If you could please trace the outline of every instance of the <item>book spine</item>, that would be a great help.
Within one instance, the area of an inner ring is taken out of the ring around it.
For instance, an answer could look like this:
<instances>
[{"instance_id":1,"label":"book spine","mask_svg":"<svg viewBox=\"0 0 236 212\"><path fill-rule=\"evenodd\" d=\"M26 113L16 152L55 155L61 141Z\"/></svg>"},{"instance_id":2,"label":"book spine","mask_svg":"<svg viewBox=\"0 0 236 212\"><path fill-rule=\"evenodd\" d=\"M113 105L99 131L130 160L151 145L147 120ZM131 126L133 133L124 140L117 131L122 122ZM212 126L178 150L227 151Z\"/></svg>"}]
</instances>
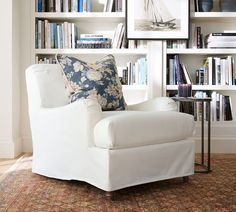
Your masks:
<instances>
[{"instance_id":1,"label":"book spine","mask_svg":"<svg viewBox=\"0 0 236 212\"><path fill-rule=\"evenodd\" d=\"M38 0L38 12L43 12L42 7L42 0Z\"/></svg>"},{"instance_id":2,"label":"book spine","mask_svg":"<svg viewBox=\"0 0 236 212\"><path fill-rule=\"evenodd\" d=\"M45 23L44 25L45 21L42 21L41 28L41 48L43 48L44 50L45 46Z\"/></svg>"},{"instance_id":3,"label":"book spine","mask_svg":"<svg viewBox=\"0 0 236 212\"><path fill-rule=\"evenodd\" d=\"M35 48L38 49L39 48L38 45L38 21L36 21L35 24Z\"/></svg>"},{"instance_id":4,"label":"book spine","mask_svg":"<svg viewBox=\"0 0 236 212\"><path fill-rule=\"evenodd\" d=\"M35 0L35 12L39 12L38 5L38 0Z\"/></svg>"},{"instance_id":5,"label":"book spine","mask_svg":"<svg viewBox=\"0 0 236 212\"><path fill-rule=\"evenodd\" d=\"M79 0L79 12L83 12L83 1L85 0Z\"/></svg>"},{"instance_id":6,"label":"book spine","mask_svg":"<svg viewBox=\"0 0 236 212\"><path fill-rule=\"evenodd\" d=\"M83 0L83 6L82 4L83 8L82 12L87 12L87 0Z\"/></svg>"},{"instance_id":7,"label":"book spine","mask_svg":"<svg viewBox=\"0 0 236 212\"><path fill-rule=\"evenodd\" d=\"M38 20L38 48L41 49L42 47L41 46L41 42L42 38L41 29L42 21L40 20Z\"/></svg>"},{"instance_id":8,"label":"book spine","mask_svg":"<svg viewBox=\"0 0 236 212\"><path fill-rule=\"evenodd\" d=\"M87 4L86 12L87 10L87 12L91 12L92 11L91 8L92 4L91 6L91 0L87 0L86 4Z\"/></svg>"}]
</instances>

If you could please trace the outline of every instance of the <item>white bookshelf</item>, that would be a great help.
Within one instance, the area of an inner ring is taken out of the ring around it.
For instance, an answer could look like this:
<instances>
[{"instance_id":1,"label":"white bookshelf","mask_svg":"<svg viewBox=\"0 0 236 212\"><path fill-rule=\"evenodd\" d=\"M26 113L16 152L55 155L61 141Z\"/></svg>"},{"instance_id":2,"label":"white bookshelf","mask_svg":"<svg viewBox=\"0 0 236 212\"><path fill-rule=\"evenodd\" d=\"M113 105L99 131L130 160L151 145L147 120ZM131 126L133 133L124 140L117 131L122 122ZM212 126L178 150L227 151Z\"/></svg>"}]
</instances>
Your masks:
<instances>
[{"instance_id":1,"label":"white bookshelf","mask_svg":"<svg viewBox=\"0 0 236 212\"><path fill-rule=\"evenodd\" d=\"M45 19L49 19L55 21L72 21L76 22L80 21L86 23L91 23L115 22L124 22L125 20L125 12L79 12L36 12L35 14L35 18Z\"/></svg>"},{"instance_id":2,"label":"white bookshelf","mask_svg":"<svg viewBox=\"0 0 236 212\"><path fill-rule=\"evenodd\" d=\"M236 54L236 49L225 49L221 48L223 49L167 49L167 54L181 54L185 55L183 54L190 55L188 54L197 55L215 55Z\"/></svg>"},{"instance_id":3,"label":"white bookshelf","mask_svg":"<svg viewBox=\"0 0 236 212\"><path fill-rule=\"evenodd\" d=\"M92 62L100 58L104 55L112 54L115 56L118 67L125 67L128 62L136 62L139 58L144 57L148 57L149 52L147 48L127 49L124 48L120 49L76 49L56 49L35 48L35 25L37 20L48 20L48 22L57 22L61 23L65 22L69 22L73 23L78 26L79 34L103 34L109 38L113 38L114 31L117 24L121 23L125 24L125 1L123 0L124 7L122 12L103 12L103 5L101 4L106 1L94 0L92 2L92 12L35 12L35 3L32 2L32 36L32 63L35 63L35 57L42 58L53 57L57 54L63 54L72 55L88 62ZM129 99L126 99L127 103L136 103L145 100L147 96L148 89L148 85L124 85L123 88L124 94Z\"/></svg>"},{"instance_id":4,"label":"white bookshelf","mask_svg":"<svg viewBox=\"0 0 236 212\"><path fill-rule=\"evenodd\" d=\"M236 48L229 48L207 49L188 48L184 49L166 49L166 43L163 44L164 48L163 65L163 95L165 96L169 92L173 92L177 93L178 89L178 85L167 85L167 70L168 56L179 54L180 61L185 64L190 75L194 82L195 80L195 71L201 67L202 67L204 59L211 56L216 57L231 55L236 62ZM210 33L215 32L224 32L225 30L230 31L235 31L236 25L236 12L190 12L190 30L193 23L196 26L200 26L204 36ZM199 85L193 84L192 89L194 91L216 91L221 94L230 96L232 100L232 110L234 121L232 122L226 122L230 124L228 125L235 124L236 114L236 85L228 86L230 85ZM224 124L224 121L219 124Z\"/></svg>"},{"instance_id":5,"label":"white bookshelf","mask_svg":"<svg viewBox=\"0 0 236 212\"><path fill-rule=\"evenodd\" d=\"M109 54L129 56L130 55L141 55L145 56L148 52L148 50L146 49L35 49L35 54L45 55L56 54L72 54L76 55L87 54Z\"/></svg>"},{"instance_id":6,"label":"white bookshelf","mask_svg":"<svg viewBox=\"0 0 236 212\"><path fill-rule=\"evenodd\" d=\"M192 90L196 91L200 90L198 91L236 91L236 86L218 85L193 85L192 88ZM171 91L171 90L173 91L178 90L178 86L176 85L166 85L166 89L167 91Z\"/></svg>"}]
</instances>

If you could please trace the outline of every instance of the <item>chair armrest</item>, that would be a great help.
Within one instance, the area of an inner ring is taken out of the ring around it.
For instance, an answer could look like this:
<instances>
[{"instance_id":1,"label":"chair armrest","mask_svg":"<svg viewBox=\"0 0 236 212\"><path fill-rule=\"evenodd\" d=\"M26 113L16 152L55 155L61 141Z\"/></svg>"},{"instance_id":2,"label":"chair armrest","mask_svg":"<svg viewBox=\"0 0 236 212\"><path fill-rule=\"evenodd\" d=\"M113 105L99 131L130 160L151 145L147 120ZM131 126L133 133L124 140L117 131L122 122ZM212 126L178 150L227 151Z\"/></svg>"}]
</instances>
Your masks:
<instances>
[{"instance_id":1,"label":"chair armrest","mask_svg":"<svg viewBox=\"0 0 236 212\"><path fill-rule=\"evenodd\" d=\"M49 137L51 143L58 143L59 139L62 143L66 143L68 147L68 145L76 141L88 145L93 143L93 131L94 127L98 121L102 119L102 114L101 107L96 100L87 99L83 99L72 103L65 106L54 108L41 108L36 112L30 114L31 128L33 140L39 140L40 137L41 142L49 142Z\"/></svg>"},{"instance_id":2,"label":"chair armrest","mask_svg":"<svg viewBox=\"0 0 236 212\"><path fill-rule=\"evenodd\" d=\"M177 104L175 101L168 97L157 97L152 99L136 104L130 105L129 104L127 108L128 110L145 111L177 111Z\"/></svg>"}]
</instances>

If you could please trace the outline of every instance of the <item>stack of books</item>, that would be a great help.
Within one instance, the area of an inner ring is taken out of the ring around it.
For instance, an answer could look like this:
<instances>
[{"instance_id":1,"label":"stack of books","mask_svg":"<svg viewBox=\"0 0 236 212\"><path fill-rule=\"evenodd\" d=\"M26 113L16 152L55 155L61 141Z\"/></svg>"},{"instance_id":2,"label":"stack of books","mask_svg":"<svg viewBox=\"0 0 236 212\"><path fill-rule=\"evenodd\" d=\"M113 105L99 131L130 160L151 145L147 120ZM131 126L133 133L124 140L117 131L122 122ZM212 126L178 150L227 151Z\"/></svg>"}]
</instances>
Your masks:
<instances>
[{"instance_id":1,"label":"stack of books","mask_svg":"<svg viewBox=\"0 0 236 212\"><path fill-rule=\"evenodd\" d=\"M36 12L91 12L91 0L35 0Z\"/></svg>"},{"instance_id":2,"label":"stack of books","mask_svg":"<svg viewBox=\"0 0 236 212\"><path fill-rule=\"evenodd\" d=\"M77 43L76 48L111 48L111 39L101 34L80 34L80 40L77 40Z\"/></svg>"},{"instance_id":3,"label":"stack of books","mask_svg":"<svg viewBox=\"0 0 236 212\"><path fill-rule=\"evenodd\" d=\"M205 38L205 44L207 48L236 48L236 31L235 33L229 32L225 32L221 33L212 33L208 34Z\"/></svg>"}]
</instances>

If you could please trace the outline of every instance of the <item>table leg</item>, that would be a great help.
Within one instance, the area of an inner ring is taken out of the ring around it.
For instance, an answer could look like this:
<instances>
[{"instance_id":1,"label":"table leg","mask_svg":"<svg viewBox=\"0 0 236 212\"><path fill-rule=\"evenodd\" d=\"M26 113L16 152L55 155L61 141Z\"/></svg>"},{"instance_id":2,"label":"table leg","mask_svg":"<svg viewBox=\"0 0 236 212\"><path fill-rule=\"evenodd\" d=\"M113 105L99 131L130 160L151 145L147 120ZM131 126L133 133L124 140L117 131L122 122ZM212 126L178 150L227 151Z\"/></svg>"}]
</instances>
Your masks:
<instances>
[{"instance_id":1,"label":"table leg","mask_svg":"<svg viewBox=\"0 0 236 212\"><path fill-rule=\"evenodd\" d=\"M208 102L208 172L212 171L211 170L211 164L210 160L212 159L210 159L211 149L211 102Z\"/></svg>"},{"instance_id":2,"label":"table leg","mask_svg":"<svg viewBox=\"0 0 236 212\"><path fill-rule=\"evenodd\" d=\"M201 129L202 127L201 132L201 164L204 165L204 103L205 102L201 101L202 105L202 110L201 125Z\"/></svg>"}]
</instances>

